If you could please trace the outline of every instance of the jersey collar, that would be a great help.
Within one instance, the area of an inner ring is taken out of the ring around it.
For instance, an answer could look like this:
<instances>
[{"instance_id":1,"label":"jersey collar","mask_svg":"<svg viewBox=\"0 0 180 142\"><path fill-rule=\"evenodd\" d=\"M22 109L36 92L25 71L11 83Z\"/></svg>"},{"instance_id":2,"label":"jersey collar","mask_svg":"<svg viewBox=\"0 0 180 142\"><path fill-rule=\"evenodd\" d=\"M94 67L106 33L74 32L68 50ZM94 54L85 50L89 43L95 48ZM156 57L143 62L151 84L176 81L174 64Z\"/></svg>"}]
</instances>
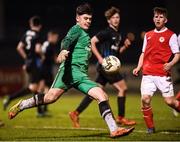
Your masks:
<instances>
[{"instance_id":1,"label":"jersey collar","mask_svg":"<svg viewBox=\"0 0 180 142\"><path fill-rule=\"evenodd\" d=\"M165 29L159 31L156 29L154 29L154 32L159 33L165 32L168 28L166 26Z\"/></svg>"}]
</instances>

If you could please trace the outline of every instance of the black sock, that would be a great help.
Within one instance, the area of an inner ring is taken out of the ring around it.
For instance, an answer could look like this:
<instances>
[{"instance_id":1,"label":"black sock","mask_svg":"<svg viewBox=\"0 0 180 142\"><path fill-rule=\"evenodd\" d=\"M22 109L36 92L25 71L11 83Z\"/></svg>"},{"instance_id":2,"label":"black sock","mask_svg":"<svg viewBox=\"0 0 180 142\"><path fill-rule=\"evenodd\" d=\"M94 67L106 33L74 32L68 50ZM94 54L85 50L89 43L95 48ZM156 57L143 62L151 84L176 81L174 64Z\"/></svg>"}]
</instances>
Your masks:
<instances>
[{"instance_id":1,"label":"black sock","mask_svg":"<svg viewBox=\"0 0 180 142\"><path fill-rule=\"evenodd\" d=\"M44 105L44 112L48 112L48 108L47 105Z\"/></svg>"},{"instance_id":2,"label":"black sock","mask_svg":"<svg viewBox=\"0 0 180 142\"><path fill-rule=\"evenodd\" d=\"M39 93L37 94L36 94L33 96L35 103L36 106L43 105L44 103L44 94L43 93Z\"/></svg>"},{"instance_id":3,"label":"black sock","mask_svg":"<svg viewBox=\"0 0 180 142\"><path fill-rule=\"evenodd\" d=\"M79 114L84 111L93 100L93 99L89 97L91 96L86 95L88 96L85 96L83 100L82 100L80 104L77 108L76 110Z\"/></svg>"},{"instance_id":4,"label":"black sock","mask_svg":"<svg viewBox=\"0 0 180 142\"><path fill-rule=\"evenodd\" d=\"M124 117L125 115L125 103L126 97L124 96L122 97L117 97L118 111L118 116L120 116Z\"/></svg>"},{"instance_id":5,"label":"black sock","mask_svg":"<svg viewBox=\"0 0 180 142\"><path fill-rule=\"evenodd\" d=\"M101 115L105 121L111 133L112 132L114 131L117 130L118 127L114 119L114 116L113 115L110 107L108 101L102 101L104 102L100 102L99 105L99 110L101 114Z\"/></svg>"},{"instance_id":6,"label":"black sock","mask_svg":"<svg viewBox=\"0 0 180 142\"><path fill-rule=\"evenodd\" d=\"M106 114L107 113L111 113L111 109L109 105L108 101L102 101L104 102L100 102L99 105L99 110L102 117L103 117L103 119ZM103 113L104 113L104 114L103 115Z\"/></svg>"},{"instance_id":7,"label":"black sock","mask_svg":"<svg viewBox=\"0 0 180 142\"><path fill-rule=\"evenodd\" d=\"M9 101L10 101L19 97L21 97L29 94L32 93L30 89L28 88L24 88L15 93L9 96Z\"/></svg>"},{"instance_id":8,"label":"black sock","mask_svg":"<svg viewBox=\"0 0 180 142\"><path fill-rule=\"evenodd\" d=\"M37 112L40 114L45 114L48 110L47 109L47 105L39 105L41 106L37 106Z\"/></svg>"},{"instance_id":9,"label":"black sock","mask_svg":"<svg viewBox=\"0 0 180 142\"><path fill-rule=\"evenodd\" d=\"M38 114L43 114L44 113L43 109L43 105L39 105L41 106L37 106L37 110Z\"/></svg>"}]
</instances>

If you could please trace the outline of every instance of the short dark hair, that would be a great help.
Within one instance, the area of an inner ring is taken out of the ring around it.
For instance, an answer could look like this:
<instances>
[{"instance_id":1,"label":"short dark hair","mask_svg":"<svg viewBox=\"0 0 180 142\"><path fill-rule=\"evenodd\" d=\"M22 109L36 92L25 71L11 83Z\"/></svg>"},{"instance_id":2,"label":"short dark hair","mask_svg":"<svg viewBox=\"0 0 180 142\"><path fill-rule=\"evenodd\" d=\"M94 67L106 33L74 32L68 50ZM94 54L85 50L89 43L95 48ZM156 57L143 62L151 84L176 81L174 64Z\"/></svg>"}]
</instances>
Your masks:
<instances>
[{"instance_id":1,"label":"short dark hair","mask_svg":"<svg viewBox=\"0 0 180 142\"><path fill-rule=\"evenodd\" d=\"M76 13L77 15L81 15L85 14L92 15L92 9L90 5L91 4L86 3L79 5L76 9Z\"/></svg>"},{"instance_id":2,"label":"short dark hair","mask_svg":"<svg viewBox=\"0 0 180 142\"><path fill-rule=\"evenodd\" d=\"M42 25L42 22L40 17L38 16L34 16L32 17L31 17L29 21L33 26L37 26Z\"/></svg>"},{"instance_id":3,"label":"short dark hair","mask_svg":"<svg viewBox=\"0 0 180 142\"><path fill-rule=\"evenodd\" d=\"M154 15L156 13L163 14L167 19L168 15L168 12L166 8L160 7L157 7L153 8Z\"/></svg>"},{"instance_id":4,"label":"short dark hair","mask_svg":"<svg viewBox=\"0 0 180 142\"><path fill-rule=\"evenodd\" d=\"M117 13L120 14L120 10L117 8L113 6L114 7L112 7L106 11L105 12L105 16L108 21L113 15Z\"/></svg>"},{"instance_id":5,"label":"short dark hair","mask_svg":"<svg viewBox=\"0 0 180 142\"><path fill-rule=\"evenodd\" d=\"M52 29L47 32L51 34L55 34L59 35L58 30L54 29Z\"/></svg>"}]
</instances>

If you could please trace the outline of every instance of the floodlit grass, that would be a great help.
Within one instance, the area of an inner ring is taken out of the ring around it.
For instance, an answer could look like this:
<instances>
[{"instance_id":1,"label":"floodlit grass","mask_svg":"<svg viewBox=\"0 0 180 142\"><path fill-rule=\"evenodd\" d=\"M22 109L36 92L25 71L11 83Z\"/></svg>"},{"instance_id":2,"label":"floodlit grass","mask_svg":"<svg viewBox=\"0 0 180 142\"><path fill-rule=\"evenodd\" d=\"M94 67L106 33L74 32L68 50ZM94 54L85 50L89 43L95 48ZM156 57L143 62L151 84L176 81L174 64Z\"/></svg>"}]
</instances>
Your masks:
<instances>
[{"instance_id":1,"label":"floodlit grass","mask_svg":"<svg viewBox=\"0 0 180 142\"><path fill-rule=\"evenodd\" d=\"M114 139L109 138L109 134L106 126L104 122L99 113L98 106L95 101L88 107L86 111L81 114L80 118L81 128L77 129L72 128L71 122L68 115L68 112L74 110L81 100L84 95L77 95L77 92L71 92L68 94L66 94L55 103L48 106L51 117L39 118L36 117L36 110L35 108L23 111L16 118L12 120L8 120L7 115L7 111L3 111L1 106L0 113L0 118L5 122L5 126L0 128L0 140L3 141L118 141L122 140L127 141L147 141L145 140L154 141L165 140L167 141L180 140L180 117L174 117L170 108L165 105L160 95L154 96L152 103L154 114L154 118L157 132L154 134L146 134L146 128L142 116L140 109L140 94L131 94L127 97L126 108L126 117L137 121L137 125L135 126L135 130L129 135ZM115 95L110 95L110 103L115 115L117 114L117 101ZM19 100L15 100L11 105L16 102ZM2 98L0 104L2 107Z\"/></svg>"}]
</instances>

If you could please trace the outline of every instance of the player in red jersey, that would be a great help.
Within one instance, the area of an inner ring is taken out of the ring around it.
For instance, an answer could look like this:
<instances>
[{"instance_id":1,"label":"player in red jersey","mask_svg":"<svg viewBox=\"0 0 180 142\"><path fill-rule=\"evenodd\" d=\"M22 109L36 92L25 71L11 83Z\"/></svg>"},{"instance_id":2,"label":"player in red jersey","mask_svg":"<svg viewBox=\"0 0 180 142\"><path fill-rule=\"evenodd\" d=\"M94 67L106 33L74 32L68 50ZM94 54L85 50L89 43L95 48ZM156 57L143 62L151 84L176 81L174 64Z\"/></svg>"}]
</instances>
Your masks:
<instances>
[{"instance_id":1,"label":"player in red jersey","mask_svg":"<svg viewBox=\"0 0 180 142\"><path fill-rule=\"evenodd\" d=\"M158 89L160 90L164 99L165 103L169 106L173 108L177 111L180 112L180 101L179 101L174 97L174 93L173 86L170 73L171 68L179 61L180 54L179 47L177 41L177 37L175 33L168 29L165 25L167 22L167 10L164 8L159 7L155 7L154 10L154 15L153 20L155 25L155 29L150 31L145 34L142 52L139 59L138 66L133 70L133 74L137 76L142 67L143 78L142 76L141 89L141 93L142 111L143 115L147 128L147 133L154 133L155 131L155 126L153 120L153 114L151 104L151 99L153 95L156 91ZM171 59L172 55L174 55L173 58L172 57Z\"/></svg>"},{"instance_id":2,"label":"player in red jersey","mask_svg":"<svg viewBox=\"0 0 180 142\"><path fill-rule=\"evenodd\" d=\"M173 109L173 113L176 118L179 114L175 109ZM179 100L180 100L180 90L176 95L176 99ZM180 48L180 33L178 36L178 42ZM180 83L180 79L178 78L179 79L175 82L178 84ZM180 70L178 67L178 74Z\"/></svg>"}]
</instances>

